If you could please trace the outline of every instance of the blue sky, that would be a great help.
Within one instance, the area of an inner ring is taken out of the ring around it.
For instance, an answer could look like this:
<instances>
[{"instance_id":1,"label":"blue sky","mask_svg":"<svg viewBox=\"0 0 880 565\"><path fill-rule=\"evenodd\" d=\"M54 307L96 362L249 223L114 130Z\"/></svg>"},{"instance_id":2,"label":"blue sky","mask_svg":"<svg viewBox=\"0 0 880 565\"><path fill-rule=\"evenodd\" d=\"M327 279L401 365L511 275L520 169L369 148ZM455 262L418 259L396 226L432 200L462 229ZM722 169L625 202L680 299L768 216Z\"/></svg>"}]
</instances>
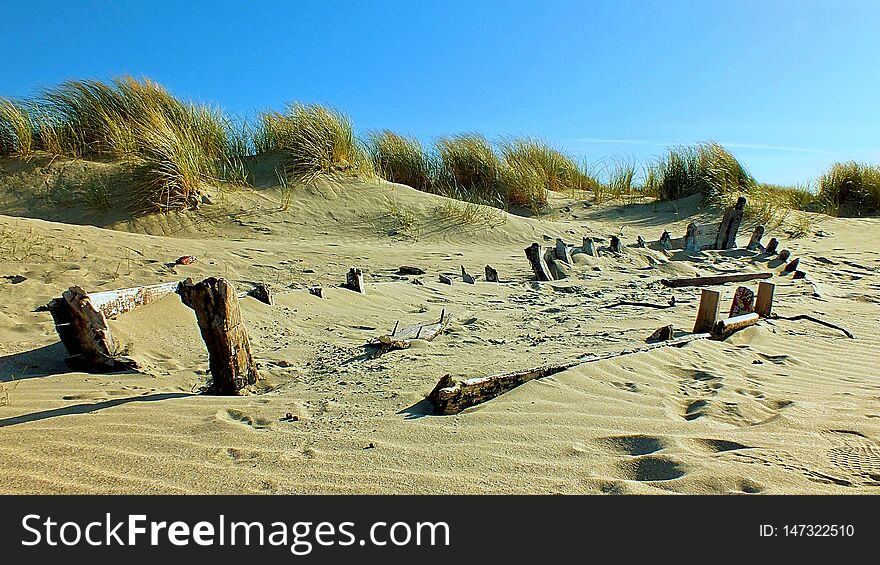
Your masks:
<instances>
[{"instance_id":1,"label":"blue sky","mask_svg":"<svg viewBox=\"0 0 880 565\"><path fill-rule=\"evenodd\" d=\"M761 181L792 184L814 178L836 160L880 161L880 8L878 0L702 1L667 0L568 2L475 1L295 2L33 2L5 0L0 5L0 96L23 96L70 78L107 78L124 73L153 78L181 97L214 103L233 113L248 114L296 100L329 104L350 114L358 131L387 128L428 140L440 135L476 130L493 139L503 135L527 135L541 138L597 166L619 159L644 160L663 153L666 146L712 139L727 145Z\"/></svg>"}]
</instances>

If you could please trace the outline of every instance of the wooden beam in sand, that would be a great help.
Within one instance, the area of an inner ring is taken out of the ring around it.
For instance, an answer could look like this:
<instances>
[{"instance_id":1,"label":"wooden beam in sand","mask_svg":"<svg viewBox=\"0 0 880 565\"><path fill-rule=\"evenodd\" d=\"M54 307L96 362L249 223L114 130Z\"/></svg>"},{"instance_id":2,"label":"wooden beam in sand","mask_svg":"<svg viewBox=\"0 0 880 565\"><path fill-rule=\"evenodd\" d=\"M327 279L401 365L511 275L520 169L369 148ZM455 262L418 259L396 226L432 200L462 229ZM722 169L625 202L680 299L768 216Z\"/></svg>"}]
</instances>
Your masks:
<instances>
[{"instance_id":1,"label":"wooden beam in sand","mask_svg":"<svg viewBox=\"0 0 880 565\"><path fill-rule=\"evenodd\" d=\"M758 283L758 290L755 302L755 312L765 318L770 317L772 313L772 306L775 289L775 284L763 281Z\"/></svg>"},{"instance_id":2,"label":"wooden beam in sand","mask_svg":"<svg viewBox=\"0 0 880 565\"><path fill-rule=\"evenodd\" d=\"M762 225L757 225L754 229L749 242L747 245L747 250L760 250L762 247L761 240L765 232L765 227Z\"/></svg>"},{"instance_id":3,"label":"wooden beam in sand","mask_svg":"<svg viewBox=\"0 0 880 565\"><path fill-rule=\"evenodd\" d=\"M148 304L176 291L180 281L171 282L114 290L90 293L89 297L92 305L106 316L110 318L114 318L124 313L131 311L140 306Z\"/></svg>"},{"instance_id":4,"label":"wooden beam in sand","mask_svg":"<svg viewBox=\"0 0 880 565\"><path fill-rule=\"evenodd\" d=\"M562 261L569 265L573 264L572 263L571 255L567 245L561 238L557 238L555 246L555 258L560 261Z\"/></svg>"},{"instance_id":5,"label":"wooden beam in sand","mask_svg":"<svg viewBox=\"0 0 880 565\"><path fill-rule=\"evenodd\" d=\"M248 335L241 316L239 301L232 284L224 279L211 277L195 284L190 278L181 283L177 291L184 304L195 311L199 327L209 353L209 362L214 388L219 394L235 395L248 386L255 384L259 376L251 351Z\"/></svg>"},{"instance_id":6,"label":"wooden beam in sand","mask_svg":"<svg viewBox=\"0 0 880 565\"><path fill-rule=\"evenodd\" d=\"M736 248L736 237L743 218L746 201L746 197L740 196L737 201L734 207L725 211L722 221L717 233L715 244L715 249L723 250Z\"/></svg>"},{"instance_id":7,"label":"wooden beam in sand","mask_svg":"<svg viewBox=\"0 0 880 565\"><path fill-rule=\"evenodd\" d=\"M703 289L701 295L698 312L693 331L696 333L710 332L713 328L719 313L721 292L707 289Z\"/></svg>"},{"instance_id":8,"label":"wooden beam in sand","mask_svg":"<svg viewBox=\"0 0 880 565\"><path fill-rule=\"evenodd\" d=\"M555 280L551 277L549 269L544 259L541 247L539 243L533 243L532 245L524 249L527 258L535 275L536 280L541 281L550 281Z\"/></svg>"},{"instance_id":9,"label":"wooden beam in sand","mask_svg":"<svg viewBox=\"0 0 880 565\"><path fill-rule=\"evenodd\" d=\"M498 283L499 279L497 271L489 265L485 265L485 280L488 282L493 282Z\"/></svg>"},{"instance_id":10,"label":"wooden beam in sand","mask_svg":"<svg viewBox=\"0 0 880 565\"><path fill-rule=\"evenodd\" d=\"M395 326L391 333L382 335L369 341L367 345L377 346L387 350L408 348L414 340L432 341L446 330L452 316L446 314L443 310L439 321L431 324L421 324L399 329L399 321Z\"/></svg>"},{"instance_id":11,"label":"wooden beam in sand","mask_svg":"<svg viewBox=\"0 0 880 565\"><path fill-rule=\"evenodd\" d=\"M682 346L692 341L710 337L710 333L702 333L650 344L646 344L620 351L596 355L587 355L577 359L553 365L544 365L523 370L482 377L458 380L449 375L443 376L432 391L427 397L434 407L435 413L445 415L456 414L469 407L488 401L529 381L550 376L582 364L643 352L661 347Z\"/></svg>"},{"instance_id":12,"label":"wooden beam in sand","mask_svg":"<svg viewBox=\"0 0 880 565\"><path fill-rule=\"evenodd\" d=\"M717 321L712 332L714 339L725 339L735 332L758 323L760 316L753 312Z\"/></svg>"},{"instance_id":13,"label":"wooden beam in sand","mask_svg":"<svg viewBox=\"0 0 880 565\"><path fill-rule=\"evenodd\" d=\"M773 274L768 271L763 273L741 273L690 278L670 279L661 279L661 283L665 286L673 288L722 284L730 282L743 282L751 280L772 278Z\"/></svg>"}]
</instances>

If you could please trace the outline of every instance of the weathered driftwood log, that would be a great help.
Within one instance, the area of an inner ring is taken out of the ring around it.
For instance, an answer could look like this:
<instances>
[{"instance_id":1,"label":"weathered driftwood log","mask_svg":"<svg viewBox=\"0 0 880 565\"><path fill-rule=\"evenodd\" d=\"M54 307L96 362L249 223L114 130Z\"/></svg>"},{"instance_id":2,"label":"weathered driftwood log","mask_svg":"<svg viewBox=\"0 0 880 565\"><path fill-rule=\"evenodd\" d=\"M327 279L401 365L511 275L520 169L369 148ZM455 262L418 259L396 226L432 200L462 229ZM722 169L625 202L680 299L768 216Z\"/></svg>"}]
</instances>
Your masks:
<instances>
[{"instance_id":1,"label":"weathered driftwood log","mask_svg":"<svg viewBox=\"0 0 880 565\"><path fill-rule=\"evenodd\" d=\"M740 196L737 201L734 207L725 211L721 224L718 231L715 243L715 249L723 250L726 249L732 249L736 247L736 237L743 218L746 201L746 197Z\"/></svg>"},{"instance_id":2,"label":"weathered driftwood log","mask_svg":"<svg viewBox=\"0 0 880 565\"><path fill-rule=\"evenodd\" d=\"M238 298L231 283L225 280L211 277L195 284L190 278L179 285L178 292L184 304L195 311L200 331L208 349L210 370L213 381L213 387L219 394L237 394L246 387L255 383L259 376L251 351L249 340L241 315Z\"/></svg>"},{"instance_id":3,"label":"weathered driftwood log","mask_svg":"<svg viewBox=\"0 0 880 565\"><path fill-rule=\"evenodd\" d=\"M424 270L420 268L411 266L404 266L399 267L398 273L402 275L421 275L426 274Z\"/></svg>"},{"instance_id":4,"label":"weathered driftwood log","mask_svg":"<svg viewBox=\"0 0 880 565\"><path fill-rule=\"evenodd\" d=\"M754 229L747 245L747 250L760 250L762 247L761 240L765 232L765 227L762 225L757 225Z\"/></svg>"},{"instance_id":5,"label":"weathered driftwood log","mask_svg":"<svg viewBox=\"0 0 880 565\"><path fill-rule=\"evenodd\" d=\"M105 314L94 305L88 293L79 286L73 286L63 293L61 298L56 298L49 303L48 308L53 317L58 334L69 355L65 361L71 369L89 372L104 372L120 370L135 367L134 361L121 355L111 333Z\"/></svg>"},{"instance_id":6,"label":"weathered driftwood log","mask_svg":"<svg viewBox=\"0 0 880 565\"><path fill-rule=\"evenodd\" d=\"M610 251L614 253L618 253L622 252L622 245L620 240L616 235L612 235L610 239L610 243L609 247Z\"/></svg>"},{"instance_id":7,"label":"weathered driftwood log","mask_svg":"<svg viewBox=\"0 0 880 565\"><path fill-rule=\"evenodd\" d=\"M752 290L743 286L739 286L735 292L729 313L730 318L750 313L754 311L754 304L755 296Z\"/></svg>"},{"instance_id":8,"label":"weathered driftwood log","mask_svg":"<svg viewBox=\"0 0 880 565\"><path fill-rule=\"evenodd\" d=\"M499 282L498 274L496 270L489 265L485 265L485 280L488 282L495 282L495 283Z\"/></svg>"},{"instance_id":9,"label":"weathered driftwood log","mask_svg":"<svg viewBox=\"0 0 880 565\"><path fill-rule=\"evenodd\" d=\"M606 305L599 306L599 308L614 308L622 306L646 307L660 309L667 309L675 306L674 296L668 304L662 304L634 301L620 301Z\"/></svg>"},{"instance_id":10,"label":"weathered driftwood log","mask_svg":"<svg viewBox=\"0 0 880 565\"><path fill-rule=\"evenodd\" d=\"M457 380L450 375L443 376L427 398L433 404L436 414L456 414L469 407L488 401L529 381L549 376L582 364L648 351L659 347L680 346L695 340L711 337L709 333L703 333L651 344L646 344L621 351L595 355L589 354L578 359L556 364L540 366L524 370L476 378Z\"/></svg>"},{"instance_id":11,"label":"weathered driftwood log","mask_svg":"<svg viewBox=\"0 0 880 565\"><path fill-rule=\"evenodd\" d=\"M659 240L659 246L663 249L668 250L672 250L672 242L670 233L668 231L664 230Z\"/></svg>"},{"instance_id":12,"label":"weathered driftwood log","mask_svg":"<svg viewBox=\"0 0 880 565\"><path fill-rule=\"evenodd\" d=\"M359 268L353 267L348 272L346 276L346 281L343 287L356 292L365 293L365 285L362 272Z\"/></svg>"},{"instance_id":13,"label":"weathered driftwood log","mask_svg":"<svg viewBox=\"0 0 880 565\"><path fill-rule=\"evenodd\" d=\"M809 315L798 315L789 317L785 316L781 316L777 314L774 314L770 317L775 320L784 320L789 321L806 320L834 329L841 331L850 339L855 339L855 336L850 331L843 327L820 319Z\"/></svg>"},{"instance_id":14,"label":"weathered driftwood log","mask_svg":"<svg viewBox=\"0 0 880 565\"><path fill-rule=\"evenodd\" d=\"M720 307L720 301L721 293L717 291L707 289L703 289L701 295L698 312L693 330L694 333L710 332L714 326L717 319Z\"/></svg>"},{"instance_id":15,"label":"weathered driftwood log","mask_svg":"<svg viewBox=\"0 0 880 565\"><path fill-rule=\"evenodd\" d=\"M775 253L778 247L779 241L775 238L771 238L766 247L765 246L764 254L771 255Z\"/></svg>"},{"instance_id":16,"label":"weathered driftwood log","mask_svg":"<svg viewBox=\"0 0 880 565\"><path fill-rule=\"evenodd\" d=\"M560 261L562 261L570 265L572 264L571 256L569 249L567 245L561 238L557 238L555 246L555 258Z\"/></svg>"},{"instance_id":17,"label":"weathered driftwood log","mask_svg":"<svg viewBox=\"0 0 880 565\"><path fill-rule=\"evenodd\" d=\"M742 273L689 278L671 279L661 279L661 283L665 286L673 288L677 288L691 286L697 286L723 284L730 282L743 282L751 280L772 278L773 274L768 271L763 273Z\"/></svg>"},{"instance_id":18,"label":"weathered driftwood log","mask_svg":"<svg viewBox=\"0 0 880 565\"><path fill-rule=\"evenodd\" d=\"M452 285L453 283L451 278L440 273L439 278L439 282L445 284Z\"/></svg>"},{"instance_id":19,"label":"weathered driftwood log","mask_svg":"<svg viewBox=\"0 0 880 565\"><path fill-rule=\"evenodd\" d=\"M694 223L689 223L686 229L686 232L684 244L684 249L688 251L698 251L697 239L698 231L698 226Z\"/></svg>"},{"instance_id":20,"label":"weathered driftwood log","mask_svg":"<svg viewBox=\"0 0 880 565\"><path fill-rule=\"evenodd\" d=\"M550 274L550 272L542 253L541 247L538 243L534 243L525 249L525 254L530 263L532 269L535 275L536 280L541 281L549 281L553 280Z\"/></svg>"},{"instance_id":21,"label":"weathered driftwood log","mask_svg":"<svg viewBox=\"0 0 880 565\"><path fill-rule=\"evenodd\" d=\"M778 259L781 261L786 262L790 258L791 254L789 250L785 249L783 249L778 255Z\"/></svg>"},{"instance_id":22,"label":"weathered driftwood log","mask_svg":"<svg viewBox=\"0 0 880 565\"><path fill-rule=\"evenodd\" d=\"M754 311L762 317L770 317L772 310L772 306L775 289L775 284L763 281L758 283L758 291L755 303L755 307Z\"/></svg>"},{"instance_id":23,"label":"weathered driftwood log","mask_svg":"<svg viewBox=\"0 0 880 565\"><path fill-rule=\"evenodd\" d=\"M799 258L795 258L788 263L786 265L783 269L782 273L788 273L796 271L798 268L799 262Z\"/></svg>"},{"instance_id":24,"label":"weathered driftwood log","mask_svg":"<svg viewBox=\"0 0 880 565\"><path fill-rule=\"evenodd\" d=\"M274 305L274 297L270 285L263 283L258 283L254 288L249 291L248 295L268 305Z\"/></svg>"},{"instance_id":25,"label":"weathered driftwood log","mask_svg":"<svg viewBox=\"0 0 880 565\"><path fill-rule=\"evenodd\" d=\"M461 276L464 283L471 284L475 284L475 279L468 273L463 265L461 265Z\"/></svg>"},{"instance_id":26,"label":"weathered driftwood log","mask_svg":"<svg viewBox=\"0 0 880 565\"><path fill-rule=\"evenodd\" d=\"M324 298L324 289L321 287L310 287L308 290L309 293L319 298Z\"/></svg>"},{"instance_id":27,"label":"weathered driftwood log","mask_svg":"<svg viewBox=\"0 0 880 565\"><path fill-rule=\"evenodd\" d=\"M421 324L407 327L402 329L398 329L399 323L397 323L391 333L382 335L369 341L368 345L376 346L386 350L399 349L405 349L409 347L413 341L418 339L428 341L432 341L446 330L451 317L445 314L445 310L443 310L439 321L431 324Z\"/></svg>"},{"instance_id":28,"label":"weathered driftwood log","mask_svg":"<svg viewBox=\"0 0 880 565\"><path fill-rule=\"evenodd\" d=\"M113 318L130 311L140 306L148 304L176 291L180 281L163 283L116 290L89 293L91 304L109 318Z\"/></svg>"},{"instance_id":29,"label":"weathered driftwood log","mask_svg":"<svg viewBox=\"0 0 880 565\"><path fill-rule=\"evenodd\" d=\"M720 320L716 323L712 332L715 339L725 339L737 331L756 324L757 324L761 317L756 313L749 313L738 316Z\"/></svg>"},{"instance_id":30,"label":"weathered driftwood log","mask_svg":"<svg viewBox=\"0 0 880 565\"><path fill-rule=\"evenodd\" d=\"M585 236L583 239L582 248L582 252L590 256L597 256L596 248L595 244L591 238Z\"/></svg>"},{"instance_id":31,"label":"weathered driftwood log","mask_svg":"<svg viewBox=\"0 0 880 565\"><path fill-rule=\"evenodd\" d=\"M654 343L662 341L666 341L673 338L673 327L671 324L659 328L652 333L645 341L649 343Z\"/></svg>"}]
</instances>

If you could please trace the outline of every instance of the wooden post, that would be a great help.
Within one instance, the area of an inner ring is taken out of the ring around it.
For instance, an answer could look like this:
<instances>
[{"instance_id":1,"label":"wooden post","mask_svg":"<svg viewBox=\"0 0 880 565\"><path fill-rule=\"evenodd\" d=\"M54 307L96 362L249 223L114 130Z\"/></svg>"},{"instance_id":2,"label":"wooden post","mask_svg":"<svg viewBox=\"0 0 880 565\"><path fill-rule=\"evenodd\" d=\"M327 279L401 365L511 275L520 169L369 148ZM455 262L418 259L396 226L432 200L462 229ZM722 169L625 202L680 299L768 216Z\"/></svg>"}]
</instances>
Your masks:
<instances>
[{"instance_id":1,"label":"wooden post","mask_svg":"<svg viewBox=\"0 0 880 565\"><path fill-rule=\"evenodd\" d=\"M79 286L73 286L63 293L61 298L54 299L47 305L53 317L59 337L69 354L66 362L72 369L90 372L105 372L135 367L134 361L119 355L117 346L112 336L106 317L102 311L95 307L88 293Z\"/></svg>"},{"instance_id":2,"label":"wooden post","mask_svg":"<svg viewBox=\"0 0 880 565\"><path fill-rule=\"evenodd\" d=\"M209 353L209 362L214 388L219 394L237 394L246 387L255 383L259 377L255 363L252 357L248 336L242 319L237 295L232 284L225 280L211 277L195 285L190 278L180 284L178 291L183 303L195 311L199 327Z\"/></svg>"},{"instance_id":3,"label":"wooden post","mask_svg":"<svg viewBox=\"0 0 880 565\"><path fill-rule=\"evenodd\" d=\"M686 233L684 243L684 249L687 251L698 251L696 238L697 232L697 227L695 223L691 223L687 225Z\"/></svg>"},{"instance_id":4,"label":"wooden post","mask_svg":"<svg viewBox=\"0 0 880 565\"><path fill-rule=\"evenodd\" d=\"M268 305L274 305L274 298L270 286L265 283L259 283L247 294L250 296Z\"/></svg>"},{"instance_id":5,"label":"wooden post","mask_svg":"<svg viewBox=\"0 0 880 565\"><path fill-rule=\"evenodd\" d=\"M440 274L439 277L439 282L445 284L452 285L452 279L447 276Z\"/></svg>"},{"instance_id":6,"label":"wooden post","mask_svg":"<svg viewBox=\"0 0 880 565\"><path fill-rule=\"evenodd\" d=\"M734 317L745 314L750 313L754 311L754 293L751 289L741 286L736 289L729 313L729 317Z\"/></svg>"},{"instance_id":7,"label":"wooden post","mask_svg":"<svg viewBox=\"0 0 880 565\"><path fill-rule=\"evenodd\" d=\"M735 248L737 233L742 221L744 213L744 208L746 204L746 197L740 196L737 201L736 205L731 209L725 211L723 218L716 237L715 248L722 250Z\"/></svg>"},{"instance_id":8,"label":"wooden post","mask_svg":"<svg viewBox=\"0 0 880 565\"><path fill-rule=\"evenodd\" d=\"M557 238L555 248L555 258L568 264L571 265L572 263L570 252L567 245L561 238Z\"/></svg>"},{"instance_id":9,"label":"wooden post","mask_svg":"<svg viewBox=\"0 0 880 565\"><path fill-rule=\"evenodd\" d=\"M671 237L670 233L668 231L664 230L659 240L659 246L663 249L667 250L671 250L672 246Z\"/></svg>"},{"instance_id":10,"label":"wooden post","mask_svg":"<svg viewBox=\"0 0 880 565\"><path fill-rule=\"evenodd\" d=\"M538 243L534 243L524 250L527 258L530 263L535 276L536 280L541 281L549 281L553 280L550 273L541 251L541 247Z\"/></svg>"},{"instance_id":11,"label":"wooden post","mask_svg":"<svg viewBox=\"0 0 880 565\"><path fill-rule=\"evenodd\" d=\"M764 282L762 281L758 283L758 291L755 303L755 307L754 311L762 317L770 317L772 310L772 304L774 295L775 287L774 283Z\"/></svg>"},{"instance_id":12,"label":"wooden post","mask_svg":"<svg viewBox=\"0 0 880 565\"><path fill-rule=\"evenodd\" d=\"M485 271L485 280L488 282L495 282L495 283L499 282L498 274L496 270L490 266L486 264Z\"/></svg>"},{"instance_id":13,"label":"wooden post","mask_svg":"<svg viewBox=\"0 0 880 565\"><path fill-rule=\"evenodd\" d=\"M761 248L761 244L760 242L763 236L766 228L762 225L757 225L754 229L747 247L748 250L756 250Z\"/></svg>"},{"instance_id":14,"label":"wooden post","mask_svg":"<svg viewBox=\"0 0 880 565\"><path fill-rule=\"evenodd\" d=\"M771 255L775 253L778 247L778 240L775 238L771 238L766 247L764 251L766 255Z\"/></svg>"},{"instance_id":15,"label":"wooden post","mask_svg":"<svg viewBox=\"0 0 880 565\"><path fill-rule=\"evenodd\" d=\"M804 271L799 270L795 270L793 276L793 280L797 280L806 278L806 272Z\"/></svg>"},{"instance_id":16,"label":"wooden post","mask_svg":"<svg viewBox=\"0 0 880 565\"><path fill-rule=\"evenodd\" d=\"M589 256L597 256L595 245L592 239L588 237L583 237L582 251Z\"/></svg>"},{"instance_id":17,"label":"wooden post","mask_svg":"<svg viewBox=\"0 0 880 565\"><path fill-rule=\"evenodd\" d=\"M621 241L616 235L612 235L610 240L610 244L609 248L611 252L616 253L620 253L622 250Z\"/></svg>"},{"instance_id":18,"label":"wooden post","mask_svg":"<svg viewBox=\"0 0 880 565\"><path fill-rule=\"evenodd\" d=\"M640 235L638 237L637 235L637 240L636 247L643 248L647 247L646 246L646 242L644 238Z\"/></svg>"},{"instance_id":19,"label":"wooden post","mask_svg":"<svg viewBox=\"0 0 880 565\"><path fill-rule=\"evenodd\" d=\"M791 254L789 250L785 249L784 249L778 254L778 259L784 262L788 261L788 258L789 260Z\"/></svg>"},{"instance_id":20,"label":"wooden post","mask_svg":"<svg viewBox=\"0 0 880 565\"><path fill-rule=\"evenodd\" d=\"M309 293L319 298L324 298L324 291L322 287L310 287L308 290Z\"/></svg>"},{"instance_id":21,"label":"wooden post","mask_svg":"<svg viewBox=\"0 0 880 565\"><path fill-rule=\"evenodd\" d=\"M719 311L721 292L707 289L703 289L701 295L698 312L693 331L695 333L701 333L711 331L718 316Z\"/></svg>"},{"instance_id":22,"label":"wooden post","mask_svg":"<svg viewBox=\"0 0 880 565\"><path fill-rule=\"evenodd\" d=\"M353 267L348 272L346 278L346 283L342 286L350 290L361 293L365 293L365 285L363 275L359 268Z\"/></svg>"},{"instance_id":23,"label":"wooden post","mask_svg":"<svg viewBox=\"0 0 880 565\"><path fill-rule=\"evenodd\" d=\"M461 267L461 274L463 282L469 284L475 284L475 280L471 275L466 272L465 268L462 264Z\"/></svg>"},{"instance_id":24,"label":"wooden post","mask_svg":"<svg viewBox=\"0 0 880 565\"><path fill-rule=\"evenodd\" d=\"M798 269L799 259L800 258L795 258L786 265L783 270L784 273L794 272Z\"/></svg>"}]
</instances>

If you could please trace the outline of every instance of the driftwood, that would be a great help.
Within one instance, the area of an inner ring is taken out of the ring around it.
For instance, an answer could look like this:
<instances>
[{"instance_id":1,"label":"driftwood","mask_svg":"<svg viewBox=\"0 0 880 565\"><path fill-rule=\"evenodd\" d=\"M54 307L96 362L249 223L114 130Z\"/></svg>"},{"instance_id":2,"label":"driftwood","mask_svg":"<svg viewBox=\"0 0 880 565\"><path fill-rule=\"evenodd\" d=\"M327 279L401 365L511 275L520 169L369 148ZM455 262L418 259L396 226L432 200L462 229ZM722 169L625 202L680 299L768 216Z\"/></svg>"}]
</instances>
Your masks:
<instances>
[{"instance_id":1,"label":"driftwood","mask_svg":"<svg viewBox=\"0 0 880 565\"><path fill-rule=\"evenodd\" d=\"M464 266L462 264L461 267L461 276L464 283L471 284L475 284L475 279L466 271Z\"/></svg>"},{"instance_id":2,"label":"driftwood","mask_svg":"<svg viewBox=\"0 0 880 565\"><path fill-rule=\"evenodd\" d=\"M695 340L711 337L707 332L655 343L642 345L621 351L596 355L592 354L558 364L535 367L529 369L476 378L457 380L450 375L443 376L427 398L433 404L436 414L456 414L469 407L488 401L529 381L553 375L582 364L648 351L659 347L680 346Z\"/></svg>"},{"instance_id":3,"label":"driftwood","mask_svg":"<svg viewBox=\"0 0 880 565\"><path fill-rule=\"evenodd\" d=\"M716 237L715 248L721 250L732 249L736 247L736 237L743 218L746 201L746 197L740 196L737 200L736 205L732 208L725 211L723 218Z\"/></svg>"},{"instance_id":4,"label":"driftwood","mask_svg":"<svg viewBox=\"0 0 880 565\"><path fill-rule=\"evenodd\" d=\"M796 270L795 271L793 275L793 280L805 279L806 277L806 271Z\"/></svg>"},{"instance_id":5,"label":"driftwood","mask_svg":"<svg viewBox=\"0 0 880 565\"><path fill-rule=\"evenodd\" d=\"M716 323L713 329L713 338L718 339L725 339L735 332L758 323L760 316L756 313L750 313L721 320Z\"/></svg>"},{"instance_id":6,"label":"driftwood","mask_svg":"<svg viewBox=\"0 0 880 565\"><path fill-rule=\"evenodd\" d=\"M310 287L308 290L309 293L319 298L324 298L324 289L321 287Z\"/></svg>"},{"instance_id":7,"label":"driftwood","mask_svg":"<svg viewBox=\"0 0 880 565\"><path fill-rule=\"evenodd\" d=\"M671 324L659 328L652 333L646 340L649 343L654 343L662 341L666 341L673 338L673 327Z\"/></svg>"},{"instance_id":8,"label":"driftwood","mask_svg":"<svg viewBox=\"0 0 880 565\"><path fill-rule=\"evenodd\" d=\"M638 237L637 235L637 240L636 247L643 248L647 247L646 246L646 242L644 238L640 235Z\"/></svg>"},{"instance_id":9,"label":"driftwood","mask_svg":"<svg viewBox=\"0 0 880 565\"><path fill-rule=\"evenodd\" d=\"M180 281L170 282L123 289L90 293L89 297L93 306L109 318L113 318L136 308L153 302L176 291Z\"/></svg>"},{"instance_id":10,"label":"driftwood","mask_svg":"<svg viewBox=\"0 0 880 565\"><path fill-rule=\"evenodd\" d=\"M590 256L597 256L595 245L593 241L590 237L585 236L583 239L582 248L582 252Z\"/></svg>"},{"instance_id":11,"label":"driftwood","mask_svg":"<svg viewBox=\"0 0 880 565\"><path fill-rule=\"evenodd\" d=\"M439 282L445 284L452 285L453 283L451 278L440 273L439 278Z\"/></svg>"},{"instance_id":12,"label":"driftwood","mask_svg":"<svg viewBox=\"0 0 880 565\"><path fill-rule=\"evenodd\" d=\"M399 322L395 324L394 328L390 334L385 334L371 340L368 345L379 347L384 350L405 349L409 347L414 340L419 339L427 341L432 341L446 330L451 316L446 315L445 310L443 310L439 321L431 324L422 324L399 329Z\"/></svg>"},{"instance_id":13,"label":"driftwood","mask_svg":"<svg viewBox=\"0 0 880 565\"><path fill-rule=\"evenodd\" d=\"M612 234L610 241L609 250L614 253L618 253L622 252L622 245L620 239L616 236Z\"/></svg>"},{"instance_id":14,"label":"driftwood","mask_svg":"<svg viewBox=\"0 0 880 565\"><path fill-rule=\"evenodd\" d=\"M659 240L659 246L663 249L668 250L672 250L672 242L670 233L668 231L664 230Z\"/></svg>"},{"instance_id":15,"label":"driftwood","mask_svg":"<svg viewBox=\"0 0 880 565\"><path fill-rule=\"evenodd\" d=\"M777 258L781 261L785 262L788 261L791 255L790 251L786 249L784 249L779 253Z\"/></svg>"},{"instance_id":16,"label":"driftwood","mask_svg":"<svg viewBox=\"0 0 880 565\"><path fill-rule=\"evenodd\" d=\"M778 247L779 241L775 238L771 238L766 247L765 246L764 254L771 255L775 253Z\"/></svg>"},{"instance_id":17,"label":"driftwood","mask_svg":"<svg viewBox=\"0 0 880 565\"><path fill-rule=\"evenodd\" d=\"M274 297L270 286L265 283L258 283L255 287L248 292L248 295L268 305L274 305Z\"/></svg>"},{"instance_id":18,"label":"driftwood","mask_svg":"<svg viewBox=\"0 0 880 565\"><path fill-rule=\"evenodd\" d=\"M495 283L499 282L499 279L497 271L489 265L485 265L485 280L488 282L495 282Z\"/></svg>"},{"instance_id":19,"label":"driftwood","mask_svg":"<svg viewBox=\"0 0 880 565\"><path fill-rule=\"evenodd\" d=\"M79 286L73 286L63 293L61 298L56 298L49 303L48 308L53 317L58 334L69 355L65 361L70 368L90 372L106 372L131 368L135 366L135 361L120 355L116 344L112 336L105 314L94 305L89 294Z\"/></svg>"},{"instance_id":20,"label":"driftwood","mask_svg":"<svg viewBox=\"0 0 880 565\"><path fill-rule=\"evenodd\" d=\"M541 247L538 243L534 243L524 250L527 258L529 261L537 281L550 281L554 279L550 276L550 272L542 253Z\"/></svg>"},{"instance_id":21,"label":"driftwood","mask_svg":"<svg viewBox=\"0 0 880 565\"><path fill-rule=\"evenodd\" d=\"M560 261L562 261L570 265L572 264L572 261L569 249L565 242L561 238L557 238L555 246L555 258Z\"/></svg>"},{"instance_id":22,"label":"driftwood","mask_svg":"<svg viewBox=\"0 0 880 565\"><path fill-rule=\"evenodd\" d=\"M788 273L796 271L798 268L799 262L799 258L795 258L788 263L786 265L783 269L782 273Z\"/></svg>"},{"instance_id":23,"label":"driftwood","mask_svg":"<svg viewBox=\"0 0 880 565\"><path fill-rule=\"evenodd\" d=\"M758 250L762 248L761 244L761 240L765 232L765 227L762 225L757 225L754 229L749 242L747 245L747 250Z\"/></svg>"},{"instance_id":24,"label":"driftwood","mask_svg":"<svg viewBox=\"0 0 880 565\"><path fill-rule=\"evenodd\" d=\"M730 282L743 282L751 280L772 278L773 274L769 272L763 273L741 273L690 278L672 279L661 279L661 283L665 286L673 288L677 288L691 286L697 286L723 284Z\"/></svg>"},{"instance_id":25,"label":"driftwood","mask_svg":"<svg viewBox=\"0 0 880 565\"><path fill-rule=\"evenodd\" d=\"M772 314L771 319L778 320L794 321L805 320L813 322L843 332L849 339L855 339L855 336L850 331L843 327L820 319L809 315L798 315L789 317L776 314Z\"/></svg>"},{"instance_id":26,"label":"driftwood","mask_svg":"<svg viewBox=\"0 0 880 565\"><path fill-rule=\"evenodd\" d=\"M758 291L755 303L754 311L764 318L770 317L772 312L772 306L775 289L775 284L763 281L758 283Z\"/></svg>"},{"instance_id":27,"label":"driftwood","mask_svg":"<svg viewBox=\"0 0 880 565\"><path fill-rule=\"evenodd\" d=\"M750 313L754 311L754 304L755 296L752 290L743 286L741 286L736 289L729 313L730 318Z\"/></svg>"},{"instance_id":28,"label":"driftwood","mask_svg":"<svg viewBox=\"0 0 880 565\"><path fill-rule=\"evenodd\" d=\"M211 277L195 284L190 278L179 285L178 292L184 304L194 310L202 336L208 349L210 370L212 376L214 389L221 394L237 394L247 386L255 384L259 376L251 352L249 340L241 315L238 299L232 284L225 280Z\"/></svg>"},{"instance_id":29,"label":"driftwood","mask_svg":"<svg viewBox=\"0 0 880 565\"><path fill-rule=\"evenodd\" d=\"M426 274L424 270L420 268L411 266L400 266L398 272L399 274L404 275L421 275Z\"/></svg>"},{"instance_id":30,"label":"driftwood","mask_svg":"<svg viewBox=\"0 0 880 565\"><path fill-rule=\"evenodd\" d=\"M667 309L675 306L675 302L673 297L668 304L660 304L635 301L621 301L598 307L603 309L608 308L615 308L621 306L646 307L660 309Z\"/></svg>"},{"instance_id":31,"label":"driftwood","mask_svg":"<svg viewBox=\"0 0 880 565\"><path fill-rule=\"evenodd\" d=\"M365 285L362 272L359 268L353 267L348 272L346 276L346 282L343 287L356 292L365 293Z\"/></svg>"},{"instance_id":32,"label":"driftwood","mask_svg":"<svg viewBox=\"0 0 880 565\"><path fill-rule=\"evenodd\" d=\"M707 289L703 289L701 295L698 312L693 331L695 333L711 332L719 313L721 292Z\"/></svg>"}]
</instances>

